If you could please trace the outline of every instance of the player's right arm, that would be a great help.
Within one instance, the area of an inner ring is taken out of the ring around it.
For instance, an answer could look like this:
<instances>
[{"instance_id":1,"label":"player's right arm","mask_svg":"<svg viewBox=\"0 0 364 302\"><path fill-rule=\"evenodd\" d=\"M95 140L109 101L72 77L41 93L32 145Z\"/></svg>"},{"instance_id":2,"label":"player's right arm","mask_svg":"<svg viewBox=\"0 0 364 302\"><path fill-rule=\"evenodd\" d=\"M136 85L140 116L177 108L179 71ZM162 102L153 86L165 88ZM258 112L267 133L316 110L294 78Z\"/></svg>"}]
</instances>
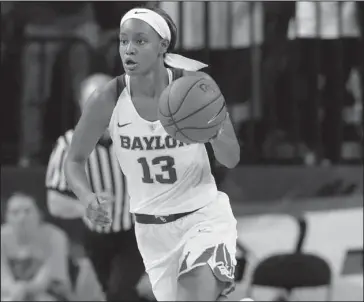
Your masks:
<instances>
[{"instance_id":1,"label":"player's right arm","mask_svg":"<svg viewBox=\"0 0 364 302\"><path fill-rule=\"evenodd\" d=\"M45 184L47 192L47 203L48 209L51 215L65 219L75 219L83 216L84 212L84 206L79 201L69 187L65 178L64 167L65 160L71 138L72 132L67 132L66 134L58 139L52 152L48 164L45 180Z\"/></svg>"},{"instance_id":2,"label":"player's right arm","mask_svg":"<svg viewBox=\"0 0 364 302\"><path fill-rule=\"evenodd\" d=\"M68 184L72 190L85 207L87 207L90 201L94 200L95 196L88 182L85 167L87 159L95 147L97 142L104 133L108 126L115 105L116 95L116 79L114 79L101 89L95 91L87 102L75 130L65 163L65 173Z\"/></svg>"}]
</instances>

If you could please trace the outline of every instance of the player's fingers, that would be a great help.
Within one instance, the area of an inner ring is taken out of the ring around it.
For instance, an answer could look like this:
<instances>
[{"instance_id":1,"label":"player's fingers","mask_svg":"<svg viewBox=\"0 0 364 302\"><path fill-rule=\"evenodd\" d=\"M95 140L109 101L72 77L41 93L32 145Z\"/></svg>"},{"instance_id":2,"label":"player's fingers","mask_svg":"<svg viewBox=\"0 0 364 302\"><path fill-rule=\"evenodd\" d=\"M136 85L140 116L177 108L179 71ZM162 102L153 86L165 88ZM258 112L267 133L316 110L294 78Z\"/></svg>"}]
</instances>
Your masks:
<instances>
[{"instance_id":1,"label":"player's fingers","mask_svg":"<svg viewBox=\"0 0 364 302\"><path fill-rule=\"evenodd\" d=\"M111 219L109 213L100 208L100 209L93 210L95 209L90 209L86 212L86 216L89 220L93 222L96 221L105 221L105 223L109 223L109 222Z\"/></svg>"},{"instance_id":2,"label":"player's fingers","mask_svg":"<svg viewBox=\"0 0 364 302\"><path fill-rule=\"evenodd\" d=\"M105 210L100 206L95 205L91 205L87 208L84 219L87 223L88 225L106 227L106 226L110 226L112 222L111 216L108 211Z\"/></svg>"},{"instance_id":3,"label":"player's fingers","mask_svg":"<svg viewBox=\"0 0 364 302\"><path fill-rule=\"evenodd\" d=\"M90 221L94 224L103 225L107 225L111 223L111 219L108 215L102 214L98 213L100 214L92 215L92 217L88 217Z\"/></svg>"},{"instance_id":4,"label":"player's fingers","mask_svg":"<svg viewBox=\"0 0 364 302\"><path fill-rule=\"evenodd\" d=\"M92 204L87 207L86 212L90 215L96 215L98 213L107 213L107 209L102 204L98 205L100 204Z\"/></svg>"},{"instance_id":5,"label":"player's fingers","mask_svg":"<svg viewBox=\"0 0 364 302\"><path fill-rule=\"evenodd\" d=\"M103 216L99 216L94 219L94 223L101 226L107 226L111 224L112 222L110 218L108 217Z\"/></svg>"}]
</instances>

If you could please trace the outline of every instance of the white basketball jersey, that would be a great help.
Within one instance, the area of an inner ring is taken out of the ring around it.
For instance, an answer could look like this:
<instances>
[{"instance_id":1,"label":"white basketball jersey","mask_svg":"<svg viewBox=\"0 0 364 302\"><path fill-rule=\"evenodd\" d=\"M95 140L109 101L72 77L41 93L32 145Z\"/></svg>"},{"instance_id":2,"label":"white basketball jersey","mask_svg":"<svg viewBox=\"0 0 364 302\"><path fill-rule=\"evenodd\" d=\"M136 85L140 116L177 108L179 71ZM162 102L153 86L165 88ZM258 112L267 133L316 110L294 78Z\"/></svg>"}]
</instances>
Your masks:
<instances>
[{"instance_id":1,"label":"white basketball jersey","mask_svg":"<svg viewBox=\"0 0 364 302\"><path fill-rule=\"evenodd\" d=\"M119 97L111 118L109 128L114 144L114 149L122 170L126 177L130 199L130 212L135 213L157 215L165 215L193 211L206 205L217 197L217 188L211 172L208 156L204 144L187 144L176 140L166 133L159 120L152 122L143 119L136 110L130 96L129 76L125 75L125 87ZM173 80L172 71L168 69L170 84Z\"/></svg>"}]
</instances>

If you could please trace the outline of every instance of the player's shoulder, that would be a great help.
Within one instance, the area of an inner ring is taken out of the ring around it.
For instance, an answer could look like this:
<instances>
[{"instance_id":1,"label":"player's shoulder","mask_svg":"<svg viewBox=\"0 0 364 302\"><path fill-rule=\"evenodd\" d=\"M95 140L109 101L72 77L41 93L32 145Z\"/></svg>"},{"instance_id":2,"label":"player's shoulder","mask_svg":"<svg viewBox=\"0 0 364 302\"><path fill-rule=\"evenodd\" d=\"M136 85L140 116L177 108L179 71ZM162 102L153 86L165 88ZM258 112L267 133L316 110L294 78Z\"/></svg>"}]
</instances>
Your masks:
<instances>
[{"instance_id":1,"label":"player's shoulder","mask_svg":"<svg viewBox=\"0 0 364 302\"><path fill-rule=\"evenodd\" d=\"M123 75L116 76L102 87L94 91L90 98L90 102L110 102L115 104L115 103L121 92L122 92L126 85L125 80L125 74L121 74Z\"/></svg>"},{"instance_id":2,"label":"player's shoulder","mask_svg":"<svg viewBox=\"0 0 364 302\"><path fill-rule=\"evenodd\" d=\"M205 78L211 80L213 80L211 76L205 72L201 71L193 71L183 70L183 76L195 76Z\"/></svg>"}]
</instances>

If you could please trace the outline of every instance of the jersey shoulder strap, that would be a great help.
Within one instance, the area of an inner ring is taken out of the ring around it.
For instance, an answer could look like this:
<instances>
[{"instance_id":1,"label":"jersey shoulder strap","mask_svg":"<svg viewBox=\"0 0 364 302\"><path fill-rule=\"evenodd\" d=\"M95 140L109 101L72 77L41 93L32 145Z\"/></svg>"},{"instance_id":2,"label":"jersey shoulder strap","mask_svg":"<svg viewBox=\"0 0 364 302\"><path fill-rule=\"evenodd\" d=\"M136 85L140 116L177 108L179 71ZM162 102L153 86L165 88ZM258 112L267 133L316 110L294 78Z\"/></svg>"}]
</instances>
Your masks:
<instances>
[{"instance_id":1,"label":"jersey shoulder strap","mask_svg":"<svg viewBox=\"0 0 364 302\"><path fill-rule=\"evenodd\" d=\"M183 77L183 69L171 68L172 73L173 77L173 81L178 79L179 78Z\"/></svg>"},{"instance_id":2,"label":"jersey shoulder strap","mask_svg":"<svg viewBox=\"0 0 364 302\"><path fill-rule=\"evenodd\" d=\"M115 103L117 102L120 95L126 86L125 75L125 73L116 77L116 96ZM177 78L181 78L183 75L183 69L171 68L173 77L173 81L179 79Z\"/></svg>"},{"instance_id":3,"label":"jersey shoulder strap","mask_svg":"<svg viewBox=\"0 0 364 302\"><path fill-rule=\"evenodd\" d=\"M120 95L126 86L125 75L125 73L116 77L116 95L115 104L116 104Z\"/></svg>"}]
</instances>

